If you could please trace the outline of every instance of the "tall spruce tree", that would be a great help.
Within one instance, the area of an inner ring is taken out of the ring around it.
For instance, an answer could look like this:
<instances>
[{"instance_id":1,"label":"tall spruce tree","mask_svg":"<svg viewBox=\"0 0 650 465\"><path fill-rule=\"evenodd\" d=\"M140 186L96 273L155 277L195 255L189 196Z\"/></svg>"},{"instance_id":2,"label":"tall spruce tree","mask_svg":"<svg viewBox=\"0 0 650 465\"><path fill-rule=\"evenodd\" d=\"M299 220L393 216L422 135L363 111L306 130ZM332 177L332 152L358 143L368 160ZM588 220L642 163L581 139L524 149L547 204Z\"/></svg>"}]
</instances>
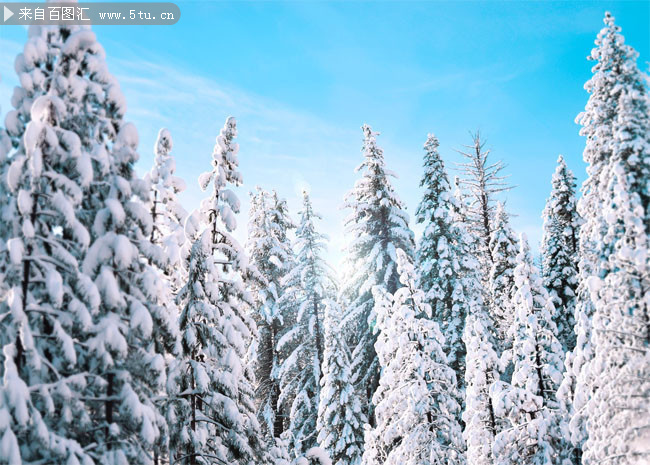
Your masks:
<instances>
[{"instance_id":1,"label":"tall spruce tree","mask_svg":"<svg viewBox=\"0 0 650 465\"><path fill-rule=\"evenodd\" d=\"M495 339L493 333L491 319L485 307L481 305L468 315L463 338L467 349L465 379L466 386L465 397L465 407L462 418L465 423L463 434L467 448L466 456L468 464L477 465L494 465L494 460L492 449L496 435L500 430L500 421L496 415L493 400L490 394L493 384L500 379L499 358L495 349Z\"/></svg>"},{"instance_id":2,"label":"tall spruce tree","mask_svg":"<svg viewBox=\"0 0 650 465\"><path fill-rule=\"evenodd\" d=\"M88 320L81 311L77 316L80 320L58 322L67 325L76 324L76 372L81 375L78 386L84 403L83 414L79 414L79 421L71 422L66 432L85 448L93 460L105 463L143 463L148 461L149 453L164 426L164 420L151 402L153 395L161 392L165 377L164 364L152 341L165 340L170 331L155 324L164 305L157 291L159 280L141 260L151 249L145 242L150 225L141 201L146 195L145 185L134 174L132 166L137 158L137 131L122 120L125 109L124 99L115 80L107 70L103 51L90 28L64 27L31 27L29 40L17 61L17 69L21 76L21 87L16 89L13 100L14 110L7 115L7 128L18 153L27 150L26 128L35 114L42 123L43 111L32 112L39 97L45 95L56 108L56 118L45 117L68 134L57 145L73 152L79 151L73 183L89 180L89 185L82 190L81 202L74 213L90 234L90 248L86 251L70 248L68 260L77 260L82 274L78 285L86 299L91 299L93 286L99 291L97 306L90 311ZM60 182L61 189L74 189L60 175L51 180L53 186ZM79 311L74 302L68 307L70 311ZM48 251L43 260L53 260ZM57 150L54 139L50 139L53 150ZM15 371L20 375L20 362ZM30 265L28 272L37 270Z\"/></svg>"},{"instance_id":3,"label":"tall spruce tree","mask_svg":"<svg viewBox=\"0 0 650 465\"><path fill-rule=\"evenodd\" d=\"M514 270L516 266L518 243L516 236L510 225L508 215L503 204L499 202L496 208L494 223L490 239L490 247L492 262L488 276L488 302L491 319L495 328L497 339L497 350L500 355L512 346L512 339L508 336L508 331L512 324L514 316L510 304L514 289Z\"/></svg>"},{"instance_id":4,"label":"tall spruce tree","mask_svg":"<svg viewBox=\"0 0 650 465\"><path fill-rule=\"evenodd\" d=\"M243 179L238 169L238 145L234 140L237 134L235 118L229 117L219 135L213 153L212 170L201 175L199 182L203 191L212 186L210 195L201 202L201 207L188 218L185 229L190 249L186 259L187 281L177 297L182 309L180 319L183 350L182 357L183 367L176 372L179 377L172 440L174 463L189 464L258 464L262 459L264 451L260 441L260 430L254 408L252 371L244 363L255 332L255 325L246 308L254 304L246 288L247 280L254 274L242 249L232 234L236 227L235 214L239 212L240 204L230 185L239 186Z\"/></svg>"},{"instance_id":5,"label":"tall spruce tree","mask_svg":"<svg viewBox=\"0 0 650 465\"><path fill-rule=\"evenodd\" d=\"M91 375L92 382L87 385L87 407L92 413L94 427L89 429L89 440L99 444L92 450L98 461L111 464L150 462L149 453L166 422L152 399L163 390L166 380L165 365L161 345L172 345L176 342L174 330L170 325L167 294L162 291L164 283L155 269L146 262L152 249L150 238L152 224L145 204L148 194L147 185L136 177L133 165L138 157L136 150L139 141L134 125L124 124L119 131L109 157L108 175L102 185L97 182L92 201L95 211L95 218L91 230L92 243L83 261L82 271L93 280L101 295L101 304L94 314L84 367Z\"/></svg>"},{"instance_id":6,"label":"tall spruce tree","mask_svg":"<svg viewBox=\"0 0 650 465\"><path fill-rule=\"evenodd\" d=\"M493 447L494 463L500 465L525 463L533 465L562 464L569 454L570 449L563 436L563 420L556 396L556 392L562 378L563 364L563 354L561 345L556 337L557 329L552 317L554 313L552 301L544 288L537 268L533 265L526 237L522 234L520 252L517 257L517 266L515 270L515 291L512 308L515 313L515 319L510 331L513 342L513 355L514 369L511 383L498 385L494 388L494 409L497 416L509 418L509 425L497 434Z\"/></svg>"},{"instance_id":7,"label":"tall spruce tree","mask_svg":"<svg viewBox=\"0 0 650 465\"><path fill-rule=\"evenodd\" d=\"M364 136L363 148L364 160L357 169L363 175L347 195L344 206L351 211L345 221L346 233L349 238L346 261L347 270L342 291L343 301L348 303L342 323L350 344L354 348L352 356L352 371L356 383L363 396L364 410L372 424L374 415L371 399L378 385L379 375L379 366L374 346L376 340L373 286L383 286L388 293L394 293L400 284L396 263L396 252L398 248L413 257L414 245L413 233L408 226L409 217L388 179L396 175L386 169L382 150L376 143L376 133L366 124L362 128Z\"/></svg>"},{"instance_id":8,"label":"tall spruce tree","mask_svg":"<svg viewBox=\"0 0 650 465\"><path fill-rule=\"evenodd\" d=\"M555 308L554 320L558 329L558 338L562 344L564 351L572 351L575 346L574 320L575 306L575 298L577 287L577 272L578 238L580 221L576 208L575 187L575 175L567 168L564 158L560 155L558 159L558 165L552 179L552 190L543 212L544 224L544 231L541 248L542 258L542 275L545 287L549 292Z\"/></svg>"},{"instance_id":9,"label":"tall spruce tree","mask_svg":"<svg viewBox=\"0 0 650 465\"><path fill-rule=\"evenodd\" d=\"M581 234L581 256L580 278L589 292L588 298L592 313L591 341L593 345L593 360L586 368L592 376L583 413L586 420L586 440L583 445L582 463L591 464L612 461L622 464L635 464L650 460L650 360L647 349L650 339L648 298L650 286L650 192L647 187L650 176L650 120L647 89L647 76L636 66L637 52L626 44L614 19L608 12L605 16L605 26L598 36L591 58L597 62L593 69L594 76L585 86L591 95L585 111L579 118L588 142L583 156L590 165L580 208L585 221L584 230ZM578 384L576 391L586 388Z\"/></svg>"},{"instance_id":10,"label":"tall spruce tree","mask_svg":"<svg viewBox=\"0 0 650 465\"><path fill-rule=\"evenodd\" d=\"M185 240L184 227L188 214L178 200L178 194L185 190L185 182L175 175L176 163L171 152L173 148L173 140L170 132L163 127L159 132L154 148L154 165L145 178L151 185L149 208L153 226L151 236L151 242L160 245L162 256L156 258L174 291L178 291L182 282L181 250Z\"/></svg>"},{"instance_id":11,"label":"tall spruce tree","mask_svg":"<svg viewBox=\"0 0 650 465\"><path fill-rule=\"evenodd\" d=\"M636 64L637 52L626 44L610 13L605 13L605 26L599 33L589 59L595 62L592 78L584 85L590 96L585 110L576 118L587 141L583 154L588 176L583 185L577 211L583 219L579 236L578 289L576 303L576 347L568 358L567 370L562 388L562 396L571 412L570 433L579 454L584 447L586 453L581 462L588 464L611 460L621 464L636 463L649 453L637 447L649 430L647 421L638 421L639 415L648 417L647 378L648 361L645 349L639 351L639 344L647 346L648 327L641 322L647 319L647 303L642 303L641 296L647 293L648 262L640 259L631 267L629 257L647 249L648 222L648 191L644 184L648 177L648 150L643 148L648 132L648 94L644 83L645 77ZM613 401L611 392L619 392L619 400Z\"/></svg>"},{"instance_id":12,"label":"tall spruce tree","mask_svg":"<svg viewBox=\"0 0 650 465\"><path fill-rule=\"evenodd\" d=\"M6 186L11 197L6 198L4 207L19 212L17 230L7 240L6 283L8 290L0 302L0 311L3 321L3 382L0 388L0 413L5 420L0 428L4 447L0 448L0 461L13 464L35 462L39 460L86 464L92 462L79 435L80 429L91 428L91 422L83 401L84 387L89 380L76 366L88 336L87 331L101 300L97 288L80 270L79 259L88 248L91 237L74 213L81 203L84 190L91 180L84 168L91 160L82 152L78 135L59 126L66 108L58 97L40 96L33 102L24 136L7 170Z\"/></svg>"},{"instance_id":13,"label":"tall spruce tree","mask_svg":"<svg viewBox=\"0 0 650 465\"><path fill-rule=\"evenodd\" d=\"M459 423L461 394L457 387L456 374L449 364L441 342L445 340L437 323L432 320L432 311L426 300L424 292L417 287L415 272L411 259L398 248L397 255L401 286L394 295L387 294L381 285L374 288L377 322L379 334L376 344L377 353L382 367L379 386L373 398L375 406L376 425L366 431L363 464L370 465L380 463L388 465L416 465L426 463L465 464L464 445L461 427Z\"/></svg>"},{"instance_id":14,"label":"tall spruce tree","mask_svg":"<svg viewBox=\"0 0 650 465\"><path fill-rule=\"evenodd\" d=\"M456 371L460 387L462 392L465 375L465 345L462 338L467 315L482 305L481 286L477 260L473 257L470 240L463 224L457 221L457 215L460 207L452 193L442 159L438 152L439 143L435 135L429 135L425 144L424 173L420 186L425 188L424 196L416 211L417 223L425 223L425 229L417 250L417 262L419 273L419 287L425 293L427 302L432 309L432 317L439 324L441 332L445 335L444 349L450 366Z\"/></svg>"},{"instance_id":15,"label":"tall spruce tree","mask_svg":"<svg viewBox=\"0 0 650 465\"><path fill-rule=\"evenodd\" d=\"M325 301L325 319L324 323L325 331L324 350L319 407L317 423L318 437L318 443L331 457L332 465L360 465L363 453L363 430L366 418L362 410L362 406L354 386L350 362L350 353L341 331L341 309L337 303L330 299Z\"/></svg>"},{"instance_id":16,"label":"tall spruce tree","mask_svg":"<svg viewBox=\"0 0 650 465\"><path fill-rule=\"evenodd\" d=\"M173 142L170 132L166 129L161 129L154 146L154 165L144 178L151 190L147 205L151 216L152 228L149 240L155 245L150 252L150 263L154 264L159 270L163 284L160 292L167 304L167 312L160 314L168 320L164 326L172 328L177 336L159 348L164 355L169 376L164 395L157 396L156 401L158 407L170 424L174 424L174 397L177 391L175 383L179 378L176 371L182 367L179 357L182 351L178 323L179 311L174 299L184 283L184 269L182 265L181 249L185 241L184 224L188 214L177 199L177 194L185 189L185 183L179 178L174 176L175 162L171 153ZM153 448L154 465L169 456L170 434L169 424Z\"/></svg>"},{"instance_id":17,"label":"tall spruce tree","mask_svg":"<svg viewBox=\"0 0 650 465\"><path fill-rule=\"evenodd\" d=\"M281 392L279 402L286 405L284 409L289 414L289 444L295 456L300 456L317 444L316 425L320 392L321 369L323 361L323 319L324 301L333 285L333 272L322 257L326 247L326 236L318 232L315 221L321 218L313 209L311 201L307 192L303 192L303 207L294 245L296 252L295 266L284 279L284 285L288 288L282 300L296 309L295 326L286 329L278 344L278 350L283 358L279 374Z\"/></svg>"},{"instance_id":18,"label":"tall spruce tree","mask_svg":"<svg viewBox=\"0 0 650 465\"><path fill-rule=\"evenodd\" d=\"M257 410L263 433L271 443L284 432L289 422L288 413L280 402L280 371L282 360L278 345L287 328L294 323L295 304L291 298L285 296L288 287L284 282L285 277L295 265L294 254L288 234L295 226L289 215L286 201L278 198L277 193L270 193L258 188L256 194L251 196L247 249L252 263L259 271L261 279L252 281L252 291L255 304L253 314L259 333L255 370L257 386L256 391Z\"/></svg>"},{"instance_id":19,"label":"tall spruce tree","mask_svg":"<svg viewBox=\"0 0 650 465\"><path fill-rule=\"evenodd\" d=\"M468 160L460 165L462 176L459 181L464 190L464 195L467 200L466 207L467 220L471 231L480 238L477 251L482 270L489 270L493 263L492 249L490 243L493 232L498 195L513 188L506 181L508 176L502 174L505 167L502 161L492 162L490 158L490 150L485 150L485 140L481 140L481 136L479 132L473 134L473 144L466 147L458 152ZM483 280L488 280L486 274Z\"/></svg>"}]
</instances>

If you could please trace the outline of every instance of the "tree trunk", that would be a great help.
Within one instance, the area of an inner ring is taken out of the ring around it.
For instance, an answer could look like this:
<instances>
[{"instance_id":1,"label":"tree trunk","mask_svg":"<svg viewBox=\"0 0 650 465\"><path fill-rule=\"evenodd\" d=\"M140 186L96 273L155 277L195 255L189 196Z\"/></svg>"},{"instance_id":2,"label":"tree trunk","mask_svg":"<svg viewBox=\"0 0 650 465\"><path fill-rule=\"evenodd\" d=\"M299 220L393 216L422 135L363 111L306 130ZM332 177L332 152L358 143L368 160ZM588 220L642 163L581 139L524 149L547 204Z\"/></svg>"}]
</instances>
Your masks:
<instances>
[{"instance_id":1,"label":"tree trunk","mask_svg":"<svg viewBox=\"0 0 650 465\"><path fill-rule=\"evenodd\" d=\"M107 400L105 404L106 422L107 424L105 434L108 449L111 449L110 431L110 427L113 422L113 414L114 402L112 398L114 391L114 374L110 372L107 376Z\"/></svg>"}]
</instances>

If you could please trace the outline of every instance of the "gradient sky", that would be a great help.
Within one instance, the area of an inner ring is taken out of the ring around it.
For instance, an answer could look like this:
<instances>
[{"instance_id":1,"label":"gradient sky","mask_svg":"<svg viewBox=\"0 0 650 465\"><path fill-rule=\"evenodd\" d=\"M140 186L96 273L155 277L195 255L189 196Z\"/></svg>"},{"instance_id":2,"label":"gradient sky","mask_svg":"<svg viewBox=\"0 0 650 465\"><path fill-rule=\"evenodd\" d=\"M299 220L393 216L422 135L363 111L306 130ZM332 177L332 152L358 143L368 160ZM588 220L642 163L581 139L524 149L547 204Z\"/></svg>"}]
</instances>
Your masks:
<instances>
[{"instance_id":1,"label":"gradient sky","mask_svg":"<svg viewBox=\"0 0 650 465\"><path fill-rule=\"evenodd\" d=\"M94 29L107 52L109 69L118 76L128 102L127 118L137 124L140 136L140 174L149 169L153 159L152 149L159 127L167 127L173 134L179 175L187 181L188 189L181 197L188 210L196 207L202 195L195 180L201 172L209 169L213 142L227 115L236 115L239 125L240 163L246 185L239 191L247 211L247 192L257 184L287 197L297 219L301 189L309 187L316 209L324 215L323 230L331 236L330 258L337 263L344 245L342 199L357 177L353 170L361 160L361 124L367 123L380 132L379 143L384 149L387 165L400 176L393 184L412 216L419 200L423 144L429 131L438 135L448 171L459 158L455 150L471 142L470 131L481 130L494 157L504 160L515 188L506 197L516 231L527 233L534 247L541 239L541 216L558 154L563 153L581 183L585 176L582 152L584 144L574 120L589 98L582 85L590 76L591 63L586 60L607 10L612 11L628 42L640 53L639 64L646 71L650 57L650 1L477 2L399 1L289 1L179 2L182 17L175 26L105 26ZM0 25L0 114L7 112L12 88L17 82L12 63L27 35L24 27ZM238 236L245 237L246 214L240 220Z\"/></svg>"}]
</instances>

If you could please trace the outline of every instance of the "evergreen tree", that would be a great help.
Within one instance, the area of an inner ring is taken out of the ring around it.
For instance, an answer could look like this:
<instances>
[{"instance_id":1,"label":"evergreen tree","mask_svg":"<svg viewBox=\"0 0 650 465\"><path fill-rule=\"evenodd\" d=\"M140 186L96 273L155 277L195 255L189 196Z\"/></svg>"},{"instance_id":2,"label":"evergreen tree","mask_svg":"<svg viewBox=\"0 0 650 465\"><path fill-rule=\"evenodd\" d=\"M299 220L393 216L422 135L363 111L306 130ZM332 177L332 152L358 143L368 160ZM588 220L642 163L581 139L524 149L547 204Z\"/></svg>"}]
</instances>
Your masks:
<instances>
[{"instance_id":1,"label":"evergreen tree","mask_svg":"<svg viewBox=\"0 0 650 465\"><path fill-rule=\"evenodd\" d=\"M169 130L160 129L154 148L154 166L145 176L145 180L150 186L151 191L148 206L151 217L152 227L150 242L155 245L148 254L150 258L149 262L156 265L160 272L163 287L160 291L168 311L160 314L167 319L162 326L173 328L176 337L170 343L160 346L159 350L164 354L169 377L165 392L156 398L158 407L171 424L174 424L173 401L177 388L173 385L178 378L177 370L183 366L179 363L180 345L180 334L178 328L178 308L175 304L175 297L184 283L181 248L185 241L184 224L188 214L177 200L176 194L184 190L185 184L181 179L174 176L175 162L171 154L173 143ZM157 465L160 458L169 455L169 426L162 433L153 451L154 464Z\"/></svg>"},{"instance_id":2,"label":"evergreen tree","mask_svg":"<svg viewBox=\"0 0 650 465\"><path fill-rule=\"evenodd\" d=\"M238 168L238 145L234 140L237 134L235 118L229 117L218 137L213 153L212 170L200 176L199 183L204 191L212 184L211 194L201 202L201 207L188 218L185 229L190 249L186 260L187 282L177 296L181 307L180 326L182 333L183 356L175 408L174 435L172 439L175 463L190 464L258 464L262 456L259 426L254 412L252 374L244 362L255 331L255 324L247 315L246 308L253 304L245 283L254 272L249 266L247 257L232 234L236 227L235 214L239 211L240 203L229 185L239 186L243 180Z\"/></svg>"},{"instance_id":3,"label":"evergreen tree","mask_svg":"<svg viewBox=\"0 0 650 465\"><path fill-rule=\"evenodd\" d=\"M293 316L295 305L291 298L283 298L288 289L283 280L287 274L295 265L294 256L288 232L295 227L289 216L286 201L280 200L275 192L269 193L258 188L257 194L251 196L251 206L247 248L252 263L259 271L261 279L252 282L252 290L255 304L253 316L256 322L259 333L255 370L257 385L256 395L258 416L264 433L271 443L285 431L288 423L288 412L283 411L280 401L280 369L282 361L278 346L286 329L294 324Z\"/></svg>"},{"instance_id":4,"label":"evergreen tree","mask_svg":"<svg viewBox=\"0 0 650 465\"><path fill-rule=\"evenodd\" d=\"M456 372L461 389L464 383L465 369L465 344L461 341L467 315L481 305L481 291L478 264L472 254L471 246L464 225L455 219L460 207L452 194L443 162L438 152L438 139L430 134L424 146L425 152L424 165L425 171L420 186L425 188L424 196L416 212L418 222L426 225L422 238L418 245L417 254L417 261L419 272L419 287L425 292L427 303L432 309L433 320L437 321L445 338L444 350L447 355L449 364Z\"/></svg>"},{"instance_id":5,"label":"evergreen tree","mask_svg":"<svg viewBox=\"0 0 650 465\"><path fill-rule=\"evenodd\" d=\"M533 265L526 237L522 234L520 252L517 257L517 266L515 270L515 290L512 307L515 313L515 319L510 331L513 342L513 354L514 370L511 383L495 386L493 399L495 414L500 417L508 417L510 425L497 434L493 447L494 463L499 465L524 463L534 465L563 464L569 449L562 436L562 421L556 396L557 388L562 378L562 348L556 337L557 329L552 317L554 310L552 302L542 283L537 268Z\"/></svg>"},{"instance_id":6,"label":"evergreen tree","mask_svg":"<svg viewBox=\"0 0 650 465\"><path fill-rule=\"evenodd\" d=\"M463 436L467 445L467 463L474 465L494 465L494 458L492 452L495 437L499 430L500 424L499 420L496 416L493 401L490 394L492 385L499 380L499 359L495 349L494 335L492 333L491 318L483 306L477 308L468 316L463 337L467 349L465 380L466 384L465 409L463 413L463 418L465 425Z\"/></svg>"},{"instance_id":7,"label":"evergreen tree","mask_svg":"<svg viewBox=\"0 0 650 465\"><path fill-rule=\"evenodd\" d=\"M497 205L497 195L513 188L506 183L507 176L502 175L505 165L500 161L492 163L489 157L491 150L485 150L485 141L481 140L480 132L473 135L473 145L465 147L466 151L458 151L462 156L466 158L467 162L460 165L463 175L459 183L465 190L465 195L468 201L466 211L470 231L480 238L477 251L481 269L489 271L494 261L490 243L493 235L495 216ZM488 280L486 275L483 280Z\"/></svg>"},{"instance_id":8,"label":"evergreen tree","mask_svg":"<svg viewBox=\"0 0 650 465\"><path fill-rule=\"evenodd\" d=\"M172 136L168 130L163 128L159 132L154 148L154 165L145 178L150 184L152 192L150 198L149 208L153 226L150 241L161 246L162 257L157 257L156 261L162 265L162 270L176 292L180 287L183 277L181 273L181 250L185 240L184 228L187 212L177 199L177 195L185 189L185 182L174 174L176 168L174 159L171 153L173 146Z\"/></svg>"},{"instance_id":9,"label":"evergreen tree","mask_svg":"<svg viewBox=\"0 0 650 465\"><path fill-rule=\"evenodd\" d=\"M562 344L565 352L573 350L575 346L574 320L575 304L575 298L577 287L577 268L579 221L576 208L575 189L575 178L568 168L561 154L558 159L558 165L552 179L552 190L543 213L544 223L544 232L541 249L542 255L542 275L544 284L553 302L556 312L553 317L558 329L558 338Z\"/></svg>"},{"instance_id":10,"label":"evergreen tree","mask_svg":"<svg viewBox=\"0 0 650 465\"><path fill-rule=\"evenodd\" d=\"M376 340L373 287L378 285L384 287L387 292L394 293L400 284L396 264L396 251L399 247L412 257L414 246L413 232L408 227L409 219L389 180L394 174L385 168L383 150L376 144L376 135L369 126L365 124L362 128L364 135L363 151L365 159L357 169L363 175L347 195L344 206L351 211L345 223L350 242L347 247L347 274L343 279L342 299L348 303L343 320L343 326L350 344L354 348L352 356L352 368L354 380L363 396L364 411L373 423L372 397L378 385L379 367L374 345Z\"/></svg>"},{"instance_id":11,"label":"evergreen tree","mask_svg":"<svg viewBox=\"0 0 650 465\"><path fill-rule=\"evenodd\" d=\"M488 282L488 300L491 319L495 328L497 339L497 349L500 354L512 346L512 340L507 333L513 322L514 315L510 303L514 289L514 271L516 264L516 260L518 244L517 239L509 223L509 218L502 203L498 203L496 208L494 224L490 239L490 249L493 262L490 268Z\"/></svg>"},{"instance_id":12,"label":"evergreen tree","mask_svg":"<svg viewBox=\"0 0 650 465\"><path fill-rule=\"evenodd\" d=\"M380 463L388 465L449 464L465 464L464 447L459 421L461 395L457 388L456 374L449 365L441 343L444 339L437 323L433 321L431 308L426 302L425 294L416 285L414 268L410 258L398 248L397 255L401 286L394 295L387 294L381 285L374 288L379 335L376 344L377 352L382 369L379 386L373 398L376 416L376 426L367 430L363 463L369 465Z\"/></svg>"},{"instance_id":13,"label":"evergreen tree","mask_svg":"<svg viewBox=\"0 0 650 465\"><path fill-rule=\"evenodd\" d=\"M326 300L325 305L325 331L324 350L319 407L317 423L318 437L318 442L323 449L329 453L333 465L360 465L363 451L363 429L366 419L353 383L350 362L350 355L346 342L341 336L340 315L341 311L338 305L332 300Z\"/></svg>"},{"instance_id":14,"label":"evergreen tree","mask_svg":"<svg viewBox=\"0 0 650 465\"><path fill-rule=\"evenodd\" d=\"M149 454L165 422L151 398L163 390L166 376L164 360L156 341L163 341L173 344L174 330L164 326L168 321L166 303L160 293L163 285L155 269L142 260L150 246L148 240L151 230L150 218L143 202L148 194L145 184L136 177L133 166L138 156L136 150L138 139L135 127L126 123L120 130L111 150L109 173L93 202L97 208L91 231L92 243L83 261L82 270L98 287L102 302L93 317L84 369L90 373L92 382L87 385L87 406L94 422L88 441L98 443L93 452L97 461L109 464L134 463L149 463Z\"/></svg>"},{"instance_id":15,"label":"evergreen tree","mask_svg":"<svg viewBox=\"0 0 650 465\"><path fill-rule=\"evenodd\" d=\"M636 66L637 52L626 44L612 17L608 12L605 17L605 27L599 35L591 57L598 62L593 69L594 75L585 88L592 93L585 112L580 119L587 142L584 155L590 169L581 211L585 219L585 248L581 247L585 263L580 269L593 309L591 340L593 345L593 360L587 368L593 377L591 383L592 394L587 400L584 410L587 437L583 447L582 463L591 464L612 461L621 464L636 464L650 460L650 360L647 349L650 342L648 299L650 284L650 192L647 187L650 176L650 121L647 91L647 76ZM595 242L596 248L587 250L587 237Z\"/></svg>"},{"instance_id":16,"label":"evergreen tree","mask_svg":"<svg viewBox=\"0 0 650 465\"><path fill-rule=\"evenodd\" d=\"M296 231L296 261L294 267L283 280L287 290L282 300L296 309L295 326L286 329L284 334L278 343L278 350L283 358L279 374L281 391L279 402L285 405L284 411L288 412L289 418L290 447L295 456L300 456L316 445L316 427L323 356L323 302L333 284L330 268L321 256L326 247L325 236L317 232L314 220L322 218L313 209L309 195L303 191L303 206L300 223Z\"/></svg>"},{"instance_id":17,"label":"evergreen tree","mask_svg":"<svg viewBox=\"0 0 650 465\"><path fill-rule=\"evenodd\" d=\"M5 199L5 207L19 213L17 231L7 240L6 284L8 291L0 302L3 325L4 380L0 389L0 415L5 419L0 429L3 446L0 450L0 462L15 464L43 460L86 464L92 462L78 436L79 428L90 428L90 421L82 399L86 376L77 369L77 358L87 337L86 332L91 323L91 314L97 310L100 298L96 287L80 272L78 259L88 247L91 237L74 213L81 203L83 192L90 182L82 167L90 161L86 154L82 153L78 136L60 127L59 122L65 107L58 97L40 96L33 104L23 139L7 170L6 186L11 196Z\"/></svg>"},{"instance_id":18,"label":"evergreen tree","mask_svg":"<svg viewBox=\"0 0 650 465\"><path fill-rule=\"evenodd\" d=\"M647 293L648 261L638 260L635 266L629 267L628 252L647 250L648 220L648 191L644 184L648 177L648 151L643 149L643 140L647 141L648 94L644 83L645 77L636 65L637 52L625 42L611 14L605 13L605 26L600 32L589 59L595 61L592 77L584 86L591 95L585 109L577 118L586 141L584 153L588 176L582 187L582 195L578 203L578 212L585 222L581 225L579 237L578 289L576 303L576 347L567 359L569 363L562 388L562 396L571 411L570 433L579 453L582 448L589 449L581 463L598 463L608 458L622 464L643 460L643 448L635 449L640 437L649 430L647 421L636 422L639 415L647 417L647 373L648 362L643 349L635 356L640 344L647 343L648 328L639 322L647 319L647 304L640 304L640 296ZM606 397L618 391L617 401ZM599 411L608 401L613 404ZM603 392L597 396L597 392L605 385Z\"/></svg>"},{"instance_id":19,"label":"evergreen tree","mask_svg":"<svg viewBox=\"0 0 650 465\"><path fill-rule=\"evenodd\" d=\"M172 332L155 324L163 306L157 289L159 282L149 268L139 261L149 248L145 239L150 226L141 202L145 195L144 184L134 176L132 165L137 158L137 134L134 127L122 122L125 106L117 83L107 70L102 49L89 28L65 27L31 27L29 40L16 62L22 86L15 91L13 102L15 110L7 115L7 126L17 152L26 153L33 139L28 140L26 129L35 114L41 124L44 117L57 130L49 131L48 147L55 151L63 149L81 153L75 160L75 174L70 184L58 173L48 181L64 191L74 192L74 184L90 183L82 189L75 213L90 235L90 248L85 252L83 242L64 250L68 255L62 259L53 256L48 244L43 261L67 260L68 264L75 260L81 270L78 290L87 301L92 298L94 286L99 292L96 303L86 314L80 311L78 302L65 302L70 312L78 312L77 320L60 319L60 325L77 325L74 340L78 388L85 404L82 414L65 431L82 445L93 460L105 463L141 463L149 461L148 454L165 423L151 400L154 394L161 392L165 377L164 364L152 341L162 341ZM56 111L33 111L37 101L44 93ZM53 222L50 233L70 241L72 236ZM3 213L18 218L17 211L6 208ZM59 206L71 220L67 205L63 202ZM17 376L21 376L22 362L15 364ZM7 352L20 356L20 351L7 346ZM66 134L58 142L51 134ZM28 273L36 272L37 268L29 264ZM51 331L45 317L44 331ZM64 156L65 162L72 165L72 161Z\"/></svg>"}]
</instances>

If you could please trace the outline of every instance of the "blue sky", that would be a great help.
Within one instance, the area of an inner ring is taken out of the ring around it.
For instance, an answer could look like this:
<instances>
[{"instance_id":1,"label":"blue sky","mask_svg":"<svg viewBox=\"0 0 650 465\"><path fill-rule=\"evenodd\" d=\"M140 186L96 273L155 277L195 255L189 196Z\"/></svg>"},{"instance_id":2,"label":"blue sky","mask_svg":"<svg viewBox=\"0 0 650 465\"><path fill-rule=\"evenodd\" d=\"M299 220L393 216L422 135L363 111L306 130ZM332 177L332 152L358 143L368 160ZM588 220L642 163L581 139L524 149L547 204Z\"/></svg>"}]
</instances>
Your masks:
<instances>
[{"instance_id":1,"label":"blue sky","mask_svg":"<svg viewBox=\"0 0 650 465\"><path fill-rule=\"evenodd\" d=\"M322 228L331 236L330 257L336 263L344 244L342 199L357 177L353 170L361 159L361 125L366 122L379 132L388 167L400 175L394 186L412 216L419 201L422 147L428 132L437 134L449 170L459 158L454 150L471 141L469 131L481 130L494 157L505 160L514 188L506 199L517 231L526 232L534 245L541 238L541 215L557 157L562 152L581 183L584 178L583 143L574 120L589 98L582 87L590 75L591 63L586 60L607 9L614 14L628 42L640 53L639 65L647 71L650 58L650 1L477 2L399 1L292 1L180 2L181 20L174 26L107 26L94 28L108 55L109 69L118 76L128 102L127 118L136 123L140 136L140 173L151 166L153 144L159 127L168 127L174 138L178 172L189 184L182 198L188 209L196 207L201 196L196 177L209 166L214 140L227 115L235 115L239 123L240 159L245 185L240 191L244 201L254 185L277 189L297 213L301 188L309 186L316 207L325 217ZM27 35L24 28L0 25L0 113L8 111L11 88L17 83L12 63ZM245 237L246 215L240 217L239 237Z\"/></svg>"}]
</instances>

